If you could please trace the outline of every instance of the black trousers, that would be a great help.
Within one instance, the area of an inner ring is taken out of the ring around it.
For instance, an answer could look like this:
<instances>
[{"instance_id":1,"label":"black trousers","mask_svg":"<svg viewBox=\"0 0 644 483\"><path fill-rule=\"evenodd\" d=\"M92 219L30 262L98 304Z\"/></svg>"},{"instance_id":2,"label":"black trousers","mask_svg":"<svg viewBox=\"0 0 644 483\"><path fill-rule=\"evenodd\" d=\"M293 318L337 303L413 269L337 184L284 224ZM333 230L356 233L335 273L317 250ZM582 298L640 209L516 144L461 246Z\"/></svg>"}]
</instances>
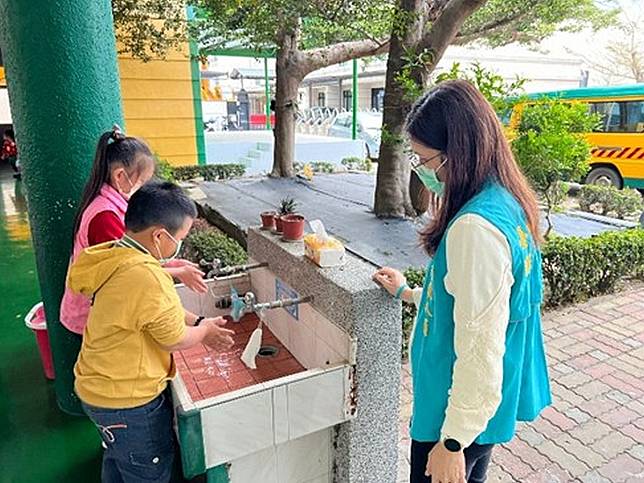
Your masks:
<instances>
[{"instance_id":1,"label":"black trousers","mask_svg":"<svg viewBox=\"0 0 644 483\"><path fill-rule=\"evenodd\" d=\"M492 453L493 445L479 445L474 443L464 450L466 467L466 479L468 483L482 483L486 481L488 467ZM411 462L410 483L431 483L432 479L425 476L428 454L436 443L434 442L420 442L412 440L411 449ZM449 482L440 482L443 483L451 483Z\"/></svg>"}]
</instances>

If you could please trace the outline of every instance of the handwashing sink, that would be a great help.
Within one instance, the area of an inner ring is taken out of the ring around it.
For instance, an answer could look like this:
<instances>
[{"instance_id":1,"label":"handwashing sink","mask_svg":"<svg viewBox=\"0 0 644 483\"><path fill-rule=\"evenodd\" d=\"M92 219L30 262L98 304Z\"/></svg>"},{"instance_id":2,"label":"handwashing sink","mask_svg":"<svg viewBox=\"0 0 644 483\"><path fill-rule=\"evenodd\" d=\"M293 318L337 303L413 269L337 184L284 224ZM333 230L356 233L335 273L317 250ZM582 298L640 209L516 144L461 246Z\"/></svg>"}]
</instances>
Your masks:
<instances>
[{"instance_id":1,"label":"handwashing sink","mask_svg":"<svg viewBox=\"0 0 644 483\"><path fill-rule=\"evenodd\" d=\"M299 306L295 312L279 308L264 313L262 350L256 359L257 369L248 369L239 358L259 320L256 314L247 314L238 322L229 321L225 327L235 331L233 348L223 353L216 352L202 345L173 354L178 374L172 382L178 433L185 476L189 478L227 464L232 468L249 455L276 448L302 437L324 431L355 416L355 403L352 399L355 343L346 331L329 321L308 304ZM198 295L179 285L177 289L186 309L208 317L229 315L230 310L217 308L216 301L228 295L232 286L241 294L251 290L256 293L259 302L280 298L282 290L294 291L274 276L267 268L222 279L208 281L209 294ZM331 438L325 432L322 438ZM312 478L318 477L321 469Z\"/></svg>"}]
</instances>

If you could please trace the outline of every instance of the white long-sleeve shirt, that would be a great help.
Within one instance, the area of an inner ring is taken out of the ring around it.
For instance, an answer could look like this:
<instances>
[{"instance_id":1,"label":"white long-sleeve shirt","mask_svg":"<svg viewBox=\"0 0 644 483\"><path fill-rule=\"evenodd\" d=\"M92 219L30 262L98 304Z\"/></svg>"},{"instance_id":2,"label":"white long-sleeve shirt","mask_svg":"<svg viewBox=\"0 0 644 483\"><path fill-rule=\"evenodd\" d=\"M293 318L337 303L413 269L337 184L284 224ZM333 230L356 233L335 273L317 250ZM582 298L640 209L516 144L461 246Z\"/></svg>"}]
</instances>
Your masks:
<instances>
[{"instance_id":1,"label":"white long-sleeve shirt","mask_svg":"<svg viewBox=\"0 0 644 483\"><path fill-rule=\"evenodd\" d=\"M446 289L454 298L454 345L456 357L448 403L440 439L453 438L467 448L485 428L500 404L503 375L503 358L505 350L505 335L509 320L510 294L513 283L511 251L506 238L496 227L479 215L467 214L456 220L447 233L447 274L444 281ZM418 307L422 294L422 288L413 290L413 299Z\"/></svg>"}]
</instances>

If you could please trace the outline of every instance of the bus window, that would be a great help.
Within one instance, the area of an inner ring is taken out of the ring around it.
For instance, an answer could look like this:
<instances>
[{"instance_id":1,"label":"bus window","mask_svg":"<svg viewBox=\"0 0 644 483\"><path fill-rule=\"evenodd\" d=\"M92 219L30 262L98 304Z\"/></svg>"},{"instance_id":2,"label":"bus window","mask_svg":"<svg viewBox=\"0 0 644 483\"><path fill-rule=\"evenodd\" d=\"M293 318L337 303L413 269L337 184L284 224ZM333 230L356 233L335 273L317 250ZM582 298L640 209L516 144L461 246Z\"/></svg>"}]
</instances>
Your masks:
<instances>
[{"instance_id":1,"label":"bus window","mask_svg":"<svg viewBox=\"0 0 644 483\"><path fill-rule=\"evenodd\" d=\"M601 132L620 132L624 130L621 122L620 107L619 103L615 102L599 102L591 104L591 112L600 115L601 121L600 125L596 131Z\"/></svg>"},{"instance_id":2,"label":"bus window","mask_svg":"<svg viewBox=\"0 0 644 483\"><path fill-rule=\"evenodd\" d=\"M625 132L634 133L644 133L644 101L630 101L622 103L626 115Z\"/></svg>"}]
</instances>

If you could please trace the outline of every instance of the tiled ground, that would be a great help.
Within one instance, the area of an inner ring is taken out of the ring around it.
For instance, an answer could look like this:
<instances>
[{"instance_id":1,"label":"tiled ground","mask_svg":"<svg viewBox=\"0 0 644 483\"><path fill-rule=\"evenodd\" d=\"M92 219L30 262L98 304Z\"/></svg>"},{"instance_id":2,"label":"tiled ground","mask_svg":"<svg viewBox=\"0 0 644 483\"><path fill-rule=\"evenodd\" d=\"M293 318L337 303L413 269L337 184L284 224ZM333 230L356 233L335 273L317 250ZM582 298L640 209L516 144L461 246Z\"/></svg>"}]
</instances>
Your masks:
<instances>
[{"instance_id":1,"label":"tiled ground","mask_svg":"<svg viewBox=\"0 0 644 483\"><path fill-rule=\"evenodd\" d=\"M229 322L228 327L235 331L234 339L235 344L228 352L215 352L202 344L179 353L175 353L175 362L178 370L193 401L202 400L258 383L264 382L288 375L303 371L304 369L270 331L266 325L263 326L262 342L263 346L273 346L279 350L273 357L265 357L257 356L256 361L257 369L253 370L247 368L240 359L242 353L252 332L257 327L258 319L256 315L248 314L238 323Z\"/></svg>"},{"instance_id":2,"label":"tiled ground","mask_svg":"<svg viewBox=\"0 0 644 483\"><path fill-rule=\"evenodd\" d=\"M553 482L607 483L614 482L644 482L644 285L639 285L625 292L597 299L572 308L545 314L543 324L547 347L554 404L534 423L521 425L514 440L509 444L495 448L488 482ZM400 456L401 464L399 483L408 481L409 464L408 460L409 440L407 425L411 409L411 386L409 366L404 365L402 375L403 389L402 396Z\"/></svg>"}]
</instances>

